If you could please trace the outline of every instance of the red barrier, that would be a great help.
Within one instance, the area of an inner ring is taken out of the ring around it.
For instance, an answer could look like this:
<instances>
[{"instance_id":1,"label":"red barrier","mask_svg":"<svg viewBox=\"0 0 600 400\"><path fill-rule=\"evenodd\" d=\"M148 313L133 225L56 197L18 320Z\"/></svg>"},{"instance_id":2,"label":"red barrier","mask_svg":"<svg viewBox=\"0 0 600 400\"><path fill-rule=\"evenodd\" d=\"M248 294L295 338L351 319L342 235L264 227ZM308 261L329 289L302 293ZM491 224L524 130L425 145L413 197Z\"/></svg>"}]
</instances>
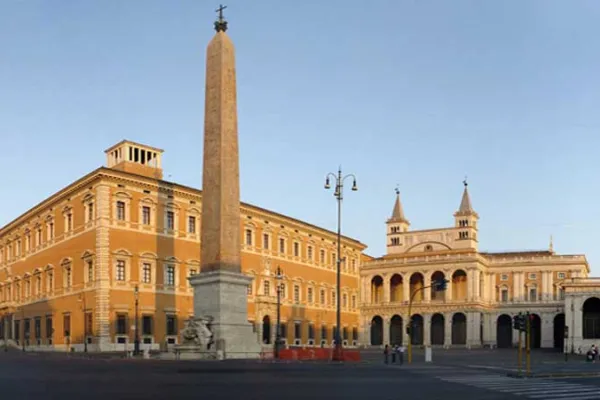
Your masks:
<instances>
[{"instance_id":1,"label":"red barrier","mask_svg":"<svg viewBox=\"0 0 600 400\"><path fill-rule=\"evenodd\" d=\"M292 348L290 349L283 349L279 351L279 358L283 360L293 360L308 361L312 360L327 361L332 360L332 349L324 348L309 348L305 349L301 348ZM360 352L355 350L343 350L343 361L356 362L360 362Z\"/></svg>"}]
</instances>

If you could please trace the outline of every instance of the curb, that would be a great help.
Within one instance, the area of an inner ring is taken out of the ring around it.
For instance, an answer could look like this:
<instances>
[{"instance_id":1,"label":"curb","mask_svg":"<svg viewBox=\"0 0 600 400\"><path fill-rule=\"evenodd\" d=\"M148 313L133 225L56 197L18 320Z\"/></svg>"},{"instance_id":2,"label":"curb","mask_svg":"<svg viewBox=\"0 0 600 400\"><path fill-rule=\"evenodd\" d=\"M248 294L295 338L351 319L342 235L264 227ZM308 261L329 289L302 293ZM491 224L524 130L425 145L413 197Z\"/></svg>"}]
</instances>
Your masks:
<instances>
[{"instance_id":1,"label":"curb","mask_svg":"<svg viewBox=\"0 0 600 400\"><path fill-rule=\"evenodd\" d=\"M591 377L600 377L600 372L556 372L554 373L507 373L508 377L520 379L535 378L575 378L582 377L580 378Z\"/></svg>"}]
</instances>

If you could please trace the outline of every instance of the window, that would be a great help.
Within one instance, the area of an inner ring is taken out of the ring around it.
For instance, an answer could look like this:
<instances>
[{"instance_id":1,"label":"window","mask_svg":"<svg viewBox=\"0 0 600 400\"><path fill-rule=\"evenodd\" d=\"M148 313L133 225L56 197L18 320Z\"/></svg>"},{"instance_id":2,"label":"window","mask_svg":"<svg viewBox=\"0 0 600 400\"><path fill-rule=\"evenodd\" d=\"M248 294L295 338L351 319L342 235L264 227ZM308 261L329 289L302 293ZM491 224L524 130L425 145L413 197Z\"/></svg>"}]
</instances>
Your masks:
<instances>
[{"instance_id":1,"label":"window","mask_svg":"<svg viewBox=\"0 0 600 400\"><path fill-rule=\"evenodd\" d=\"M197 274L197 270L193 268L189 270L189 276L193 276Z\"/></svg>"},{"instance_id":2,"label":"window","mask_svg":"<svg viewBox=\"0 0 600 400\"><path fill-rule=\"evenodd\" d=\"M36 294L39 295L42 293L42 283L41 274L38 274L36 277Z\"/></svg>"},{"instance_id":3,"label":"window","mask_svg":"<svg viewBox=\"0 0 600 400\"><path fill-rule=\"evenodd\" d=\"M565 298L565 292L564 288L560 287L558 289L558 300L564 300Z\"/></svg>"},{"instance_id":4,"label":"window","mask_svg":"<svg viewBox=\"0 0 600 400\"><path fill-rule=\"evenodd\" d=\"M146 316L142 316L142 334L145 335L152 335L152 329L153 321L152 316L150 316L144 315Z\"/></svg>"},{"instance_id":5,"label":"window","mask_svg":"<svg viewBox=\"0 0 600 400\"><path fill-rule=\"evenodd\" d=\"M175 284L175 266L173 265L167 265L166 272L166 279L165 281L166 285L170 286L174 286Z\"/></svg>"},{"instance_id":6,"label":"window","mask_svg":"<svg viewBox=\"0 0 600 400\"><path fill-rule=\"evenodd\" d=\"M279 252L281 253L285 253L285 239L283 238L279 238Z\"/></svg>"},{"instance_id":7,"label":"window","mask_svg":"<svg viewBox=\"0 0 600 400\"><path fill-rule=\"evenodd\" d=\"M196 234L196 217L194 216L189 216L188 219L188 233Z\"/></svg>"},{"instance_id":8,"label":"window","mask_svg":"<svg viewBox=\"0 0 600 400\"><path fill-rule=\"evenodd\" d=\"M125 202L123 201L117 201L116 206L117 216L117 220L124 221L125 219Z\"/></svg>"},{"instance_id":9,"label":"window","mask_svg":"<svg viewBox=\"0 0 600 400\"><path fill-rule=\"evenodd\" d=\"M52 240L54 237L54 223L52 222L51 221L48 225L48 240Z\"/></svg>"},{"instance_id":10,"label":"window","mask_svg":"<svg viewBox=\"0 0 600 400\"><path fill-rule=\"evenodd\" d=\"M93 262L92 260L88 260L87 263L88 282L93 282L94 280L94 273Z\"/></svg>"},{"instance_id":11,"label":"window","mask_svg":"<svg viewBox=\"0 0 600 400\"><path fill-rule=\"evenodd\" d=\"M52 292L53 290L53 271L48 271L47 274L47 284L48 292Z\"/></svg>"},{"instance_id":12,"label":"window","mask_svg":"<svg viewBox=\"0 0 600 400\"><path fill-rule=\"evenodd\" d=\"M87 222L89 222L93 221L94 217L94 204L93 202L89 202L87 206Z\"/></svg>"},{"instance_id":13,"label":"window","mask_svg":"<svg viewBox=\"0 0 600 400\"><path fill-rule=\"evenodd\" d=\"M298 242L294 242L293 245L293 253L295 257L301 256L300 255L300 244Z\"/></svg>"},{"instance_id":14,"label":"window","mask_svg":"<svg viewBox=\"0 0 600 400\"><path fill-rule=\"evenodd\" d=\"M323 289L321 289L320 294L320 302L322 305L326 304L326 297L325 290Z\"/></svg>"},{"instance_id":15,"label":"window","mask_svg":"<svg viewBox=\"0 0 600 400\"><path fill-rule=\"evenodd\" d=\"M307 248L307 258L310 260L314 259L313 258L313 249L312 245L308 245Z\"/></svg>"},{"instance_id":16,"label":"window","mask_svg":"<svg viewBox=\"0 0 600 400\"><path fill-rule=\"evenodd\" d=\"M142 224L145 225L150 225L151 223L151 210L149 206L143 206L142 209Z\"/></svg>"},{"instance_id":17,"label":"window","mask_svg":"<svg viewBox=\"0 0 600 400\"><path fill-rule=\"evenodd\" d=\"M323 264L325 263L325 251L326 250L322 249L320 251L320 263Z\"/></svg>"},{"instance_id":18,"label":"window","mask_svg":"<svg viewBox=\"0 0 600 400\"><path fill-rule=\"evenodd\" d=\"M40 246L42 243L42 229L40 228L38 228L37 233L37 246Z\"/></svg>"},{"instance_id":19,"label":"window","mask_svg":"<svg viewBox=\"0 0 600 400\"><path fill-rule=\"evenodd\" d=\"M337 259L337 255L336 253L332 253L332 264L336 265L334 264L336 264L338 260Z\"/></svg>"},{"instance_id":20,"label":"window","mask_svg":"<svg viewBox=\"0 0 600 400\"><path fill-rule=\"evenodd\" d=\"M283 298L285 298L286 291L286 287L285 283L280 283L279 286L280 296Z\"/></svg>"},{"instance_id":21,"label":"window","mask_svg":"<svg viewBox=\"0 0 600 400\"><path fill-rule=\"evenodd\" d=\"M25 236L25 250L26 252L30 251L31 247L31 236L29 232L27 232ZM1 262L1 258L0 260Z\"/></svg>"},{"instance_id":22,"label":"window","mask_svg":"<svg viewBox=\"0 0 600 400\"><path fill-rule=\"evenodd\" d=\"M343 308L347 308L348 304L347 303L347 294L344 293L342 296L342 306Z\"/></svg>"},{"instance_id":23,"label":"window","mask_svg":"<svg viewBox=\"0 0 600 400\"><path fill-rule=\"evenodd\" d=\"M529 275L529 279L531 280L535 280L537 279L537 275L534 273L530 273Z\"/></svg>"},{"instance_id":24,"label":"window","mask_svg":"<svg viewBox=\"0 0 600 400\"><path fill-rule=\"evenodd\" d=\"M354 294L351 299L351 307L352 309L356 309L356 297Z\"/></svg>"},{"instance_id":25,"label":"window","mask_svg":"<svg viewBox=\"0 0 600 400\"><path fill-rule=\"evenodd\" d=\"M433 249L432 245L426 245L424 250L427 252L432 251L433 251Z\"/></svg>"},{"instance_id":26,"label":"window","mask_svg":"<svg viewBox=\"0 0 600 400\"><path fill-rule=\"evenodd\" d=\"M72 270L70 266L68 266L64 268L65 277L64 278L64 285L66 288L70 288L72 284Z\"/></svg>"},{"instance_id":27,"label":"window","mask_svg":"<svg viewBox=\"0 0 600 400\"><path fill-rule=\"evenodd\" d=\"M270 294L270 282L266 280L263 283L263 293L265 296L269 296Z\"/></svg>"},{"instance_id":28,"label":"window","mask_svg":"<svg viewBox=\"0 0 600 400\"><path fill-rule=\"evenodd\" d=\"M126 335L127 333L127 315L123 314L119 314L117 315L116 324L116 334L119 335Z\"/></svg>"},{"instance_id":29,"label":"window","mask_svg":"<svg viewBox=\"0 0 600 400\"><path fill-rule=\"evenodd\" d=\"M125 267L125 261L121 260L119 260L117 261L116 272L116 280L119 281L125 281L125 272L126 274Z\"/></svg>"},{"instance_id":30,"label":"window","mask_svg":"<svg viewBox=\"0 0 600 400\"><path fill-rule=\"evenodd\" d=\"M66 214L66 231L71 231L73 227L73 216L71 212L70 212Z\"/></svg>"},{"instance_id":31,"label":"window","mask_svg":"<svg viewBox=\"0 0 600 400\"><path fill-rule=\"evenodd\" d=\"M307 290L307 299L308 303L313 303L313 288L309 287Z\"/></svg>"},{"instance_id":32,"label":"window","mask_svg":"<svg viewBox=\"0 0 600 400\"><path fill-rule=\"evenodd\" d=\"M25 282L25 298L29 298L31 295L31 284L29 279L28 278Z\"/></svg>"},{"instance_id":33,"label":"window","mask_svg":"<svg viewBox=\"0 0 600 400\"><path fill-rule=\"evenodd\" d=\"M294 285L294 303L298 304L300 301L300 288L298 285Z\"/></svg>"},{"instance_id":34,"label":"window","mask_svg":"<svg viewBox=\"0 0 600 400\"><path fill-rule=\"evenodd\" d=\"M263 233L263 249L268 250L269 250L270 246L270 238L269 234L265 233L264 235Z\"/></svg>"},{"instance_id":35,"label":"window","mask_svg":"<svg viewBox=\"0 0 600 400\"><path fill-rule=\"evenodd\" d=\"M20 256L21 245L21 241L20 239L16 241L15 248L15 256L18 257Z\"/></svg>"},{"instance_id":36,"label":"window","mask_svg":"<svg viewBox=\"0 0 600 400\"><path fill-rule=\"evenodd\" d=\"M63 317L63 321L64 335L65 337L69 337L71 335L70 322L71 322L69 314L64 314Z\"/></svg>"},{"instance_id":37,"label":"window","mask_svg":"<svg viewBox=\"0 0 600 400\"><path fill-rule=\"evenodd\" d=\"M565 279L566 275L564 272L558 272L557 274L557 278L560 279Z\"/></svg>"},{"instance_id":38,"label":"window","mask_svg":"<svg viewBox=\"0 0 600 400\"><path fill-rule=\"evenodd\" d=\"M92 312L86 312L85 314L85 318L84 322L85 326L84 328L85 330L85 334L88 336L93 335L93 316Z\"/></svg>"},{"instance_id":39,"label":"window","mask_svg":"<svg viewBox=\"0 0 600 400\"><path fill-rule=\"evenodd\" d=\"M146 283L147 284L151 283L151 264L149 263L143 263L142 268L142 283Z\"/></svg>"},{"instance_id":40,"label":"window","mask_svg":"<svg viewBox=\"0 0 600 400\"><path fill-rule=\"evenodd\" d=\"M356 272L356 259L353 258L351 261L351 268L352 272Z\"/></svg>"},{"instance_id":41,"label":"window","mask_svg":"<svg viewBox=\"0 0 600 400\"><path fill-rule=\"evenodd\" d=\"M506 274L502 274L501 277L501 281L508 281L508 275Z\"/></svg>"},{"instance_id":42,"label":"window","mask_svg":"<svg viewBox=\"0 0 600 400\"><path fill-rule=\"evenodd\" d=\"M247 295L252 295L252 284L248 284L247 289Z\"/></svg>"},{"instance_id":43,"label":"window","mask_svg":"<svg viewBox=\"0 0 600 400\"><path fill-rule=\"evenodd\" d=\"M337 305L336 298L336 292L334 291L332 291L331 295L332 301L332 305Z\"/></svg>"},{"instance_id":44,"label":"window","mask_svg":"<svg viewBox=\"0 0 600 400\"><path fill-rule=\"evenodd\" d=\"M252 230L250 229L246 229L245 232L245 244L248 246L252 246Z\"/></svg>"},{"instance_id":45,"label":"window","mask_svg":"<svg viewBox=\"0 0 600 400\"><path fill-rule=\"evenodd\" d=\"M174 230L175 221L174 216L174 212L172 211L167 211L166 215L167 217L167 229L170 230Z\"/></svg>"},{"instance_id":46,"label":"window","mask_svg":"<svg viewBox=\"0 0 600 400\"><path fill-rule=\"evenodd\" d=\"M529 291L529 301L533 302L537 300L537 289L535 288L530 288Z\"/></svg>"},{"instance_id":47,"label":"window","mask_svg":"<svg viewBox=\"0 0 600 400\"><path fill-rule=\"evenodd\" d=\"M167 315L166 320L166 334L171 336L176 335L177 335L177 323L176 316L172 315Z\"/></svg>"},{"instance_id":48,"label":"window","mask_svg":"<svg viewBox=\"0 0 600 400\"><path fill-rule=\"evenodd\" d=\"M48 338L52 338L53 334L53 324L52 317L48 317L50 316L46 317L46 337Z\"/></svg>"}]
</instances>

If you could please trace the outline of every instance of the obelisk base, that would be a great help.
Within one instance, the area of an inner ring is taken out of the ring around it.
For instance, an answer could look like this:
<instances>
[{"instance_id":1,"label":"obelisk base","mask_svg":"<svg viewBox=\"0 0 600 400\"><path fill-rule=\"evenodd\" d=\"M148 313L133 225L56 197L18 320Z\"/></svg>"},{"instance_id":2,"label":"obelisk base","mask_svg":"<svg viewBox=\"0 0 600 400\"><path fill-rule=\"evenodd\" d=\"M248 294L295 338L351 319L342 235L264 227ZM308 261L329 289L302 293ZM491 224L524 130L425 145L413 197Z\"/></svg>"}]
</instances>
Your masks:
<instances>
[{"instance_id":1,"label":"obelisk base","mask_svg":"<svg viewBox=\"0 0 600 400\"><path fill-rule=\"evenodd\" d=\"M213 345L219 355L219 358L232 359L254 359L260 357L261 347L251 325L248 321L247 314L247 295L248 285L252 282L252 278L240 273L223 270L217 270L208 272L202 272L189 278L190 282L194 289L194 317L213 317L209 327L213 335Z\"/></svg>"}]
</instances>

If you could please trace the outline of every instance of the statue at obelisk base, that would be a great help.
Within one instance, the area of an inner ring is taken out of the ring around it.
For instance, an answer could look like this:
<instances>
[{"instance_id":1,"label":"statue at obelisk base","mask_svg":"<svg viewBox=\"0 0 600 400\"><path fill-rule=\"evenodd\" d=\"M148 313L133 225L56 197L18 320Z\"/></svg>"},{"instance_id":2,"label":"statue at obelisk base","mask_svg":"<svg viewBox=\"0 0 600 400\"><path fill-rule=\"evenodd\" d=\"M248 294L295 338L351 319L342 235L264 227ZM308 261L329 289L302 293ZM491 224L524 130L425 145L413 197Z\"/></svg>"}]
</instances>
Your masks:
<instances>
[{"instance_id":1,"label":"statue at obelisk base","mask_svg":"<svg viewBox=\"0 0 600 400\"><path fill-rule=\"evenodd\" d=\"M241 273L240 226L240 195L236 89L234 45L226 33L227 23L223 18L223 5L218 9L219 17L215 24L216 33L207 48L203 164L201 251L201 272L189 278L194 290L194 317L211 316L210 328L218 358L256 358L260 356L261 346L247 317L247 289L253 278Z\"/></svg>"}]
</instances>

